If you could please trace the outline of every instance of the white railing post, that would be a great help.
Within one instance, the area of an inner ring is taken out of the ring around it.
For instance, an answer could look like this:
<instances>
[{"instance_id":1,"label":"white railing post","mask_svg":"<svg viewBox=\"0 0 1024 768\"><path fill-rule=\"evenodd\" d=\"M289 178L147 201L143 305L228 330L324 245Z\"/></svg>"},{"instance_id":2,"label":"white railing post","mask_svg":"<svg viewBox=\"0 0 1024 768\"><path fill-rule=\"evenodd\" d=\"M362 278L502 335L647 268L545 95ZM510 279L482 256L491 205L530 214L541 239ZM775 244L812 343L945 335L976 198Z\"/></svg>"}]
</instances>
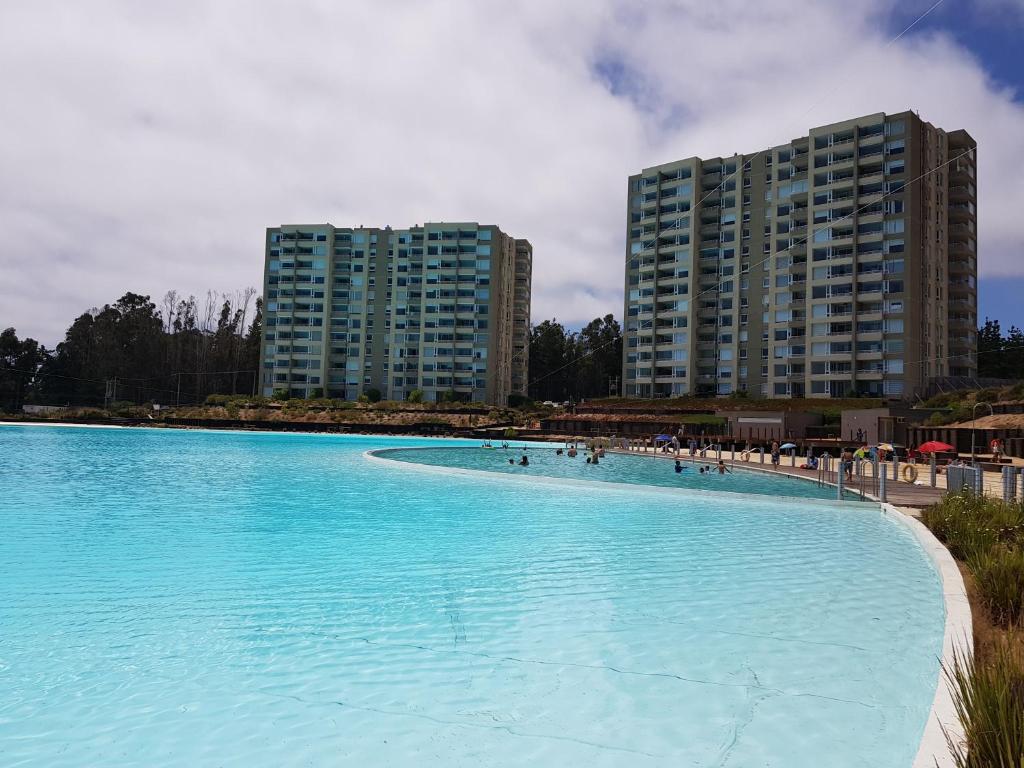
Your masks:
<instances>
[{"instance_id":1,"label":"white railing post","mask_svg":"<svg viewBox=\"0 0 1024 768\"><path fill-rule=\"evenodd\" d=\"M879 476L879 497L881 502L885 503L887 500L886 473L883 471Z\"/></svg>"},{"instance_id":2,"label":"white railing post","mask_svg":"<svg viewBox=\"0 0 1024 768\"><path fill-rule=\"evenodd\" d=\"M937 463L936 454L933 452L930 457L930 485L932 488L936 488L937 478Z\"/></svg>"}]
</instances>

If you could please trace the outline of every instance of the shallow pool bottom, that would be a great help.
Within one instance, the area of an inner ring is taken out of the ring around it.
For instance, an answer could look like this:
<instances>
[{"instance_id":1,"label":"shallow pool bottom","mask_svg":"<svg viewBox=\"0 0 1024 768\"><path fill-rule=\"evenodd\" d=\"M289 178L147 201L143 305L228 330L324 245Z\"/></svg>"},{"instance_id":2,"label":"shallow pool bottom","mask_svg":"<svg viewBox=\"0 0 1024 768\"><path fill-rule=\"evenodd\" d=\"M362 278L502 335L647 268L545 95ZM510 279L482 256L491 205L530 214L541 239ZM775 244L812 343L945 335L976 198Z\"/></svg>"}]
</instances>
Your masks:
<instances>
[{"instance_id":1,"label":"shallow pool bottom","mask_svg":"<svg viewBox=\"0 0 1024 768\"><path fill-rule=\"evenodd\" d=\"M0 428L0 449L10 460L0 480L3 654L0 663L0 752L11 765L395 765L428 764L655 766L683 764L821 766L910 766L936 688L943 624L942 594L934 571L907 530L868 506L700 494L677 498L638 487L553 485L497 475L465 476L365 458L364 451L413 444L454 446L466 443L364 437L117 430Z\"/></svg>"}]
</instances>

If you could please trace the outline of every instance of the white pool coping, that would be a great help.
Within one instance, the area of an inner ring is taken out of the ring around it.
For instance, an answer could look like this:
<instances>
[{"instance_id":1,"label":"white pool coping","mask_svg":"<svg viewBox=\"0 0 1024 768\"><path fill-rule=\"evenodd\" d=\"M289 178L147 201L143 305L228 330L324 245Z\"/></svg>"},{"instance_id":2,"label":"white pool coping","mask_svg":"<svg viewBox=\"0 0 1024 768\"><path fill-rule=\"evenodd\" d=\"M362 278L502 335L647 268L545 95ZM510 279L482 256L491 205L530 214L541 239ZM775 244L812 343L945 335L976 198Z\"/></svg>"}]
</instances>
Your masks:
<instances>
[{"instance_id":1,"label":"white pool coping","mask_svg":"<svg viewBox=\"0 0 1024 768\"><path fill-rule=\"evenodd\" d=\"M965 732L957 716L952 694L943 670L951 668L956 650L969 654L973 653L972 616L963 578L955 561L949 552L923 523L889 503L878 503L882 514L908 528L936 571L942 589L945 615L942 649L935 693L912 768L957 768L948 742L965 743ZM413 470L436 474L495 478L514 482L593 489L597 487L634 492L639 491L706 499L708 493L734 500L743 499L748 501L756 495L710 490L700 490L598 481L566 479L532 475L520 476L499 472L422 464L386 458L382 455L392 451L413 450L408 448L367 449L363 455L370 461L402 464ZM777 503L866 509L864 501L845 501L772 496L764 498L767 503ZM795 478L812 483L808 478Z\"/></svg>"},{"instance_id":2,"label":"white pool coping","mask_svg":"<svg viewBox=\"0 0 1024 768\"><path fill-rule=\"evenodd\" d=\"M972 614L962 575L953 557L924 524L891 504L885 503L880 506L884 514L900 522L910 530L931 561L940 579L946 614L940 668L932 706L912 768L955 768L956 764L949 745L950 741L959 744L965 743L965 732L958 718L951 691L943 669L951 669L956 651L969 655L973 653Z\"/></svg>"}]
</instances>

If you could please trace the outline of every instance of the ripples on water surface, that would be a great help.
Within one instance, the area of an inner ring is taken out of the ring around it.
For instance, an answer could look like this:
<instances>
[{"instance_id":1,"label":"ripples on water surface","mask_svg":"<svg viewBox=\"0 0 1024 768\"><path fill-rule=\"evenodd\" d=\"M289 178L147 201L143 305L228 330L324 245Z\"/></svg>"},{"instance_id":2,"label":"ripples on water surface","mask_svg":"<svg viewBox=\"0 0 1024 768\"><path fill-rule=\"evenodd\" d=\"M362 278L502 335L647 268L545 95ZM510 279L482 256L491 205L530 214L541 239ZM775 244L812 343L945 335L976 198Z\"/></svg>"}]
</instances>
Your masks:
<instances>
[{"instance_id":1,"label":"ripples on water surface","mask_svg":"<svg viewBox=\"0 0 1024 768\"><path fill-rule=\"evenodd\" d=\"M0 426L0 766L428 766L910 766L934 692L944 618L938 580L909 533L868 507L684 497L598 486L562 488L510 479L430 474L362 456L370 448L446 443L388 438Z\"/></svg>"}]
</instances>

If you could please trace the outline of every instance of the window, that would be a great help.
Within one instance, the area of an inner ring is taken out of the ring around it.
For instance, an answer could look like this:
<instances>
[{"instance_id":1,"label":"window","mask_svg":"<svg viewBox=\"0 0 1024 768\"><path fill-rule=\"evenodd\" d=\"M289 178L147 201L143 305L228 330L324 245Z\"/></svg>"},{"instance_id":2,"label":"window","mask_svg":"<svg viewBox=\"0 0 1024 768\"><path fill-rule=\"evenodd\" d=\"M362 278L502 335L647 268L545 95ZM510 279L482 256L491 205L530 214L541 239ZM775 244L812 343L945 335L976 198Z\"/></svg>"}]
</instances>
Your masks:
<instances>
[{"instance_id":1,"label":"window","mask_svg":"<svg viewBox=\"0 0 1024 768\"><path fill-rule=\"evenodd\" d=\"M885 165L885 170L886 174L899 174L904 172L905 168L905 162L902 158L898 160L888 161Z\"/></svg>"}]
</instances>

